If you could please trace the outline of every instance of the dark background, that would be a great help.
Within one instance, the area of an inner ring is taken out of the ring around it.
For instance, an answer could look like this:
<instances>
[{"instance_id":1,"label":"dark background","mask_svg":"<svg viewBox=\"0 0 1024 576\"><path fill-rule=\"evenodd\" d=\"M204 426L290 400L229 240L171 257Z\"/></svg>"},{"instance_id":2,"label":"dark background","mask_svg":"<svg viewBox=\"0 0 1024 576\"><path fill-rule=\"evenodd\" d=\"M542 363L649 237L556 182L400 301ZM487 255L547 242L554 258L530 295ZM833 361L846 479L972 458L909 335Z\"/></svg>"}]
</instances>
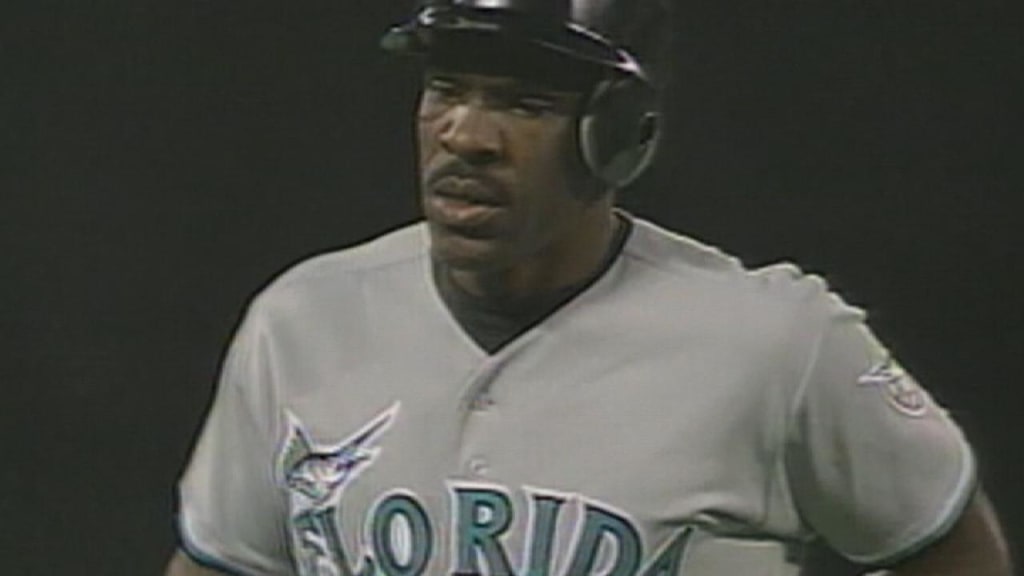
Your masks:
<instances>
[{"instance_id":1,"label":"dark background","mask_svg":"<svg viewBox=\"0 0 1024 576\"><path fill-rule=\"evenodd\" d=\"M415 218L411 118L417 80L415 70L377 52L378 33L406 14L406 0L184 0L39 1L0 7L0 213L3 267L0 331L3 453L0 479L0 557L5 574L157 574L173 546L173 489L208 401L221 351L248 297L283 267L308 254L357 242ZM1024 339L1020 278L1024 260L1017 224L1022 186L1022 20L1009 3L978 1L736 2L680 1L667 145L660 166L623 199L635 212L734 252L753 265L789 258L826 277L847 299L870 310L873 327L904 362L959 418L979 451L985 481L1014 542L1024 537L1024 501L1018 489L1024 467L1017 389Z\"/></svg>"}]
</instances>

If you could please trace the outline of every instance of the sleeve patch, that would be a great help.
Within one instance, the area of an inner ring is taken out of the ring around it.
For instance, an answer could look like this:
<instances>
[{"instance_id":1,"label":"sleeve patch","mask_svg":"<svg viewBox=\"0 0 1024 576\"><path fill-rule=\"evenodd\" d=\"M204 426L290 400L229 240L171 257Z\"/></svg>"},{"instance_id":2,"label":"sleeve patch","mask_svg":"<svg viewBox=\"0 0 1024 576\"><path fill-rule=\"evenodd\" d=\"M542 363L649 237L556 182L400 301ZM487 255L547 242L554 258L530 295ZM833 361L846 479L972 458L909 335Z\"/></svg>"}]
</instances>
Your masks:
<instances>
[{"instance_id":1,"label":"sleeve patch","mask_svg":"<svg viewBox=\"0 0 1024 576\"><path fill-rule=\"evenodd\" d=\"M857 378L858 385L866 387L874 387L880 389L890 405L902 414L912 417L920 417L926 415L928 403L926 396L923 390L914 379L896 362L890 356Z\"/></svg>"}]
</instances>

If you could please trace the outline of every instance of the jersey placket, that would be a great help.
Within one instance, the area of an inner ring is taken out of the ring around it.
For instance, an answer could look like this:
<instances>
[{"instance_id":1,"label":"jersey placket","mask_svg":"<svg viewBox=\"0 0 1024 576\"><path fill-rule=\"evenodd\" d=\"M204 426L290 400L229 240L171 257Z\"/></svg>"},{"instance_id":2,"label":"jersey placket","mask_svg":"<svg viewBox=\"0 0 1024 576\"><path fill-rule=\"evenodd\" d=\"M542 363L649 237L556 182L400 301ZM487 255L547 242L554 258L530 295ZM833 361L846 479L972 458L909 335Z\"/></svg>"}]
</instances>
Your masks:
<instances>
[{"instance_id":1,"label":"jersey placket","mask_svg":"<svg viewBox=\"0 0 1024 576\"><path fill-rule=\"evenodd\" d=\"M496 396L496 387L506 366L522 353L538 333L532 329L507 345L496 354L485 357L468 378L459 401L459 413L462 420L458 441L458 477L481 481L493 480L496 472L493 468L493 446L492 438L515 431L501 430L502 422L501 406Z\"/></svg>"}]
</instances>

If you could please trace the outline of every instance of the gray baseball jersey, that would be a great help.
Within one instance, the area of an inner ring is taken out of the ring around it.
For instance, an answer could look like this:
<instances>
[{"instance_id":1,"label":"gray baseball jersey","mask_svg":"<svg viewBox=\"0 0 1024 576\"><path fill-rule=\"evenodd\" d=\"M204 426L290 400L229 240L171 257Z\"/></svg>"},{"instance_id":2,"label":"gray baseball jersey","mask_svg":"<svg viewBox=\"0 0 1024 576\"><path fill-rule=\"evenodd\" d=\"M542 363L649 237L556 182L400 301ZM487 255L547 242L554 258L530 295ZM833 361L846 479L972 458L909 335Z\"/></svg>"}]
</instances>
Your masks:
<instances>
[{"instance_id":1,"label":"gray baseball jersey","mask_svg":"<svg viewBox=\"0 0 1024 576\"><path fill-rule=\"evenodd\" d=\"M821 280L784 265L751 272L720 252L637 219L622 252L602 277L565 305L494 354L483 352L455 323L432 283L426 229L419 223L358 247L312 259L287 272L254 300L227 355L216 397L180 489L180 530L184 548L200 560L248 575L430 574L676 576L775 576L793 573L787 545L819 537L853 560L878 563L909 553L945 532L974 490L974 463L962 433L864 327L863 314L829 293Z\"/></svg>"}]
</instances>

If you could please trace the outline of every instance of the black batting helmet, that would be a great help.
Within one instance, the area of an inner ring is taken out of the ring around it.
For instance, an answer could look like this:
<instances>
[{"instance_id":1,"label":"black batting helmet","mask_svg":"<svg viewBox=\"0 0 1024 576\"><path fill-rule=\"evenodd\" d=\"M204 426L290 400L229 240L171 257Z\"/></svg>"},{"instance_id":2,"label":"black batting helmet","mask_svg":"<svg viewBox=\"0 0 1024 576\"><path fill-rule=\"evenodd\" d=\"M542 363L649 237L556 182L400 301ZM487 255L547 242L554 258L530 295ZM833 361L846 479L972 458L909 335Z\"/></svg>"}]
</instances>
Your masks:
<instances>
[{"instance_id":1,"label":"black batting helmet","mask_svg":"<svg viewBox=\"0 0 1024 576\"><path fill-rule=\"evenodd\" d=\"M529 60L557 67L561 76L584 79L592 93L578 120L580 155L593 174L614 188L625 186L641 174L653 158L660 135L658 103L653 74L638 52L648 49L652 61L660 59L660 47L647 47L652 42L663 43L668 22L665 0L420 0L414 18L389 30L382 40L382 47L393 53L417 55L442 61L470 57L482 59L498 44L510 57L494 59L483 67L499 70Z\"/></svg>"}]
</instances>

